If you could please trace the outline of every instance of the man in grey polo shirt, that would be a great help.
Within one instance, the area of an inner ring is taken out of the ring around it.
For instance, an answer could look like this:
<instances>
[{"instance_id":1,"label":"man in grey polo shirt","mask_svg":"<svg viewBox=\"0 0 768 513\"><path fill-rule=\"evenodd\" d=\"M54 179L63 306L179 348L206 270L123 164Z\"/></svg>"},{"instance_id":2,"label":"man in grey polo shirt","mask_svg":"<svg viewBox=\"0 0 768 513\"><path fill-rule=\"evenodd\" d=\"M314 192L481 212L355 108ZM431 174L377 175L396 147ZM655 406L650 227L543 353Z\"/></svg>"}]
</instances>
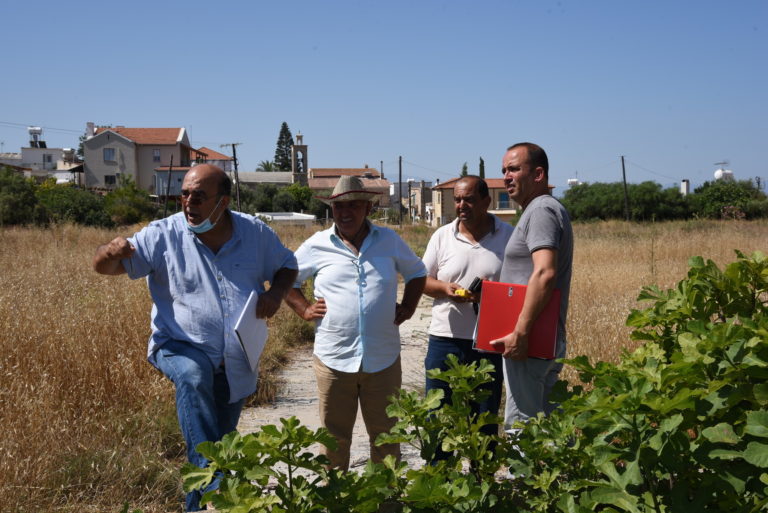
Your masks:
<instances>
[{"instance_id":1,"label":"man in grey polo shirt","mask_svg":"<svg viewBox=\"0 0 768 513\"><path fill-rule=\"evenodd\" d=\"M476 277L498 281L503 259L503 252L513 231L513 227L488 212L491 200L486 182L481 177L469 175L460 179L454 185L454 200L457 216L455 221L440 228L431 237L423 258L427 271L427 280L424 292L435 299L429 331L428 351L425 360L425 369L447 369L446 361L448 354L455 354L461 363L471 363L485 358L492 362L495 368L492 382L485 388L491 392L489 397L473 405L473 413L478 414L485 412L498 413L503 378L502 357L498 354L480 352L473 349L473 335L477 318L472 303L479 301L479 293L457 294L457 290L466 290ZM445 394L443 403L451 400L451 391L447 382L426 377L426 390L443 389ZM483 430L488 434L498 434L498 425L486 425ZM438 448L435 459L443 459L448 455Z\"/></svg>"},{"instance_id":2,"label":"man in grey polo shirt","mask_svg":"<svg viewBox=\"0 0 768 513\"><path fill-rule=\"evenodd\" d=\"M514 331L491 343L503 350L506 391L505 429L510 432L514 423L536 416L540 412L550 413L554 406L547 399L562 367L554 360L527 358L528 338L531 328L556 288L561 292L556 353L558 359L566 356L566 335L565 328L572 268L573 236L569 215L561 203L549 194L547 155L540 146L530 143L520 143L509 147L503 158L502 172L509 196L523 207L523 213L506 248L500 278L502 282L528 285L525 301Z\"/></svg>"}]
</instances>

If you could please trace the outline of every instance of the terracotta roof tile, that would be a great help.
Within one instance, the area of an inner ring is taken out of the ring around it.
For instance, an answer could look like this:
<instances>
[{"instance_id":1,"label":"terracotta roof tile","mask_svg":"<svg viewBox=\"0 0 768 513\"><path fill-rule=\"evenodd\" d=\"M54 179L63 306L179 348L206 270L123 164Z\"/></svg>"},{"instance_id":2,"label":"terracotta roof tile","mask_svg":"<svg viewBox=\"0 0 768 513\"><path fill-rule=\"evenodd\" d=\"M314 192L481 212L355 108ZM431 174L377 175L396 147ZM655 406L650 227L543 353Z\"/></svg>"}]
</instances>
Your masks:
<instances>
[{"instance_id":1,"label":"terracotta roof tile","mask_svg":"<svg viewBox=\"0 0 768 513\"><path fill-rule=\"evenodd\" d=\"M339 177L323 177L321 178L312 178L308 179L308 185L312 190L329 189L333 189L338 181ZM390 184L388 180L375 178L373 179L364 179L363 184L364 188L374 190L381 193L385 188L388 195L389 186Z\"/></svg>"},{"instance_id":2,"label":"terracotta roof tile","mask_svg":"<svg viewBox=\"0 0 768 513\"><path fill-rule=\"evenodd\" d=\"M99 127L95 130L97 135L108 130L117 133L138 144L175 145L180 138L182 133L183 128L137 128L115 127Z\"/></svg>"},{"instance_id":3,"label":"terracotta roof tile","mask_svg":"<svg viewBox=\"0 0 768 513\"><path fill-rule=\"evenodd\" d=\"M335 177L346 176L362 176L369 174L376 178L380 177L379 171L374 168L310 168L310 173L313 178Z\"/></svg>"},{"instance_id":4,"label":"terracotta roof tile","mask_svg":"<svg viewBox=\"0 0 768 513\"><path fill-rule=\"evenodd\" d=\"M226 155L206 147L200 147L197 151L207 154L206 155L209 160L233 160L232 157Z\"/></svg>"}]
</instances>

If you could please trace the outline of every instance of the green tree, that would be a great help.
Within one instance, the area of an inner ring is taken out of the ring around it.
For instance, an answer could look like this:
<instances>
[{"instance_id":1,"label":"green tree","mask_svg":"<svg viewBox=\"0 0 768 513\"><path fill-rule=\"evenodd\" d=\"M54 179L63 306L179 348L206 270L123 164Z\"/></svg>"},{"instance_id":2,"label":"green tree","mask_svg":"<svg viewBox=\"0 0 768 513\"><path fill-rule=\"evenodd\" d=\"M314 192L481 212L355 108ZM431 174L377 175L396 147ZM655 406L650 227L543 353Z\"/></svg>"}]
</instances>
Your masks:
<instances>
[{"instance_id":1,"label":"green tree","mask_svg":"<svg viewBox=\"0 0 768 513\"><path fill-rule=\"evenodd\" d=\"M302 203L294 197L291 193L284 189L277 192L272 201L273 212L295 212L303 209Z\"/></svg>"},{"instance_id":2,"label":"green tree","mask_svg":"<svg viewBox=\"0 0 768 513\"><path fill-rule=\"evenodd\" d=\"M623 204L623 189L620 183L598 183L591 184L584 183L568 189L562 198L562 202L574 220L619 219L624 217Z\"/></svg>"},{"instance_id":3,"label":"green tree","mask_svg":"<svg viewBox=\"0 0 768 513\"><path fill-rule=\"evenodd\" d=\"M105 210L105 202L103 197L72 185L73 184L56 184L54 179L49 179L36 189L36 196L39 203L45 208L48 219L53 222L71 222L91 226L110 227L114 224Z\"/></svg>"},{"instance_id":4,"label":"green tree","mask_svg":"<svg viewBox=\"0 0 768 513\"><path fill-rule=\"evenodd\" d=\"M479 160L479 177L483 179L485 179L485 165L484 161L482 157L480 157Z\"/></svg>"},{"instance_id":5,"label":"green tree","mask_svg":"<svg viewBox=\"0 0 768 513\"><path fill-rule=\"evenodd\" d=\"M565 193L562 202L569 212L572 218L576 220L591 220L624 219L624 195L623 184L619 182L607 183L598 182L593 184L585 183L569 188ZM650 180L639 184L628 184L628 191L631 220L636 221L667 220L688 218L690 214L688 203L676 188L662 189L661 185Z\"/></svg>"},{"instance_id":6,"label":"green tree","mask_svg":"<svg viewBox=\"0 0 768 513\"><path fill-rule=\"evenodd\" d=\"M278 190L276 186L271 184L260 184L257 188L255 192L253 207L255 212L274 212L273 203L273 199L277 194Z\"/></svg>"},{"instance_id":7,"label":"green tree","mask_svg":"<svg viewBox=\"0 0 768 513\"><path fill-rule=\"evenodd\" d=\"M278 137L274 159L274 164L277 171L291 171L291 149L294 144L293 138L290 130L286 122L283 122Z\"/></svg>"},{"instance_id":8,"label":"green tree","mask_svg":"<svg viewBox=\"0 0 768 513\"><path fill-rule=\"evenodd\" d=\"M265 160L263 160L258 163L256 170L258 172L273 172L276 170L275 167L275 163L271 161Z\"/></svg>"},{"instance_id":9,"label":"green tree","mask_svg":"<svg viewBox=\"0 0 768 513\"><path fill-rule=\"evenodd\" d=\"M460 171L460 176L467 176L468 174L468 164L466 161L462 166L461 173Z\"/></svg>"},{"instance_id":10,"label":"green tree","mask_svg":"<svg viewBox=\"0 0 768 513\"><path fill-rule=\"evenodd\" d=\"M105 196L104 201L105 210L113 222L119 225L125 225L153 219L156 214L156 210L147 192L137 187L135 183L129 176L121 175L119 186Z\"/></svg>"},{"instance_id":11,"label":"green tree","mask_svg":"<svg viewBox=\"0 0 768 513\"><path fill-rule=\"evenodd\" d=\"M317 220L323 220L327 218L325 217L331 218L331 211L330 206L317 199L313 197L310 201L308 207L308 213L316 216Z\"/></svg>"},{"instance_id":12,"label":"green tree","mask_svg":"<svg viewBox=\"0 0 768 513\"><path fill-rule=\"evenodd\" d=\"M81 160L84 159L84 143L86 140L86 136L87 135L83 134L79 137L79 142L78 147L76 151L76 154Z\"/></svg>"},{"instance_id":13,"label":"green tree","mask_svg":"<svg viewBox=\"0 0 768 513\"><path fill-rule=\"evenodd\" d=\"M648 181L638 184L629 184L628 191L630 199L630 216L632 220L638 221L665 220L682 219L688 217L688 208L684 198L677 188L662 189L661 185L652 181Z\"/></svg>"},{"instance_id":14,"label":"green tree","mask_svg":"<svg viewBox=\"0 0 768 513\"><path fill-rule=\"evenodd\" d=\"M43 213L35 195L35 185L33 181L26 179L19 173L7 167L0 167L0 225L26 224L44 219Z\"/></svg>"},{"instance_id":15,"label":"green tree","mask_svg":"<svg viewBox=\"0 0 768 513\"><path fill-rule=\"evenodd\" d=\"M283 189L290 194L300 205L299 209L308 209L313 196L312 190L307 186L302 185L298 183L294 183Z\"/></svg>"},{"instance_id":16,"label":"green tree","mask_svg":"<svg viewBox=\"0 0 768 513\"><path fill-rule=\"evenodd\" d=\"M755 216L759 216L768 209L766 195L755 186L751 180L733 181L717 180L712 182L706 182L701 186L695 189L694 193L691 197L691 206L693 213L700 217L709 218L723 218L724 211L735 210L745 214L747 210Z\"/></svg>"}]
</instances>

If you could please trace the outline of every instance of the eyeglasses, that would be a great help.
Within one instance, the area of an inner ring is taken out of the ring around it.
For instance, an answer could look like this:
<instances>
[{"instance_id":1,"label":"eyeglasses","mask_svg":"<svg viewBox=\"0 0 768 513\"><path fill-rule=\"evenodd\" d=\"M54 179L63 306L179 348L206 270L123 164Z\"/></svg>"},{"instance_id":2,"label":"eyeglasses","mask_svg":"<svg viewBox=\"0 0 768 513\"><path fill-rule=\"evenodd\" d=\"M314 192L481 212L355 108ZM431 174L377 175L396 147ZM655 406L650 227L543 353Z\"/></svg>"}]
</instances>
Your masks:
<instances>
[{"instance_id":1,"label":"eyeglasses","mask_svg":"<svg viewBox=\"0 0 768 513\"><path fill-rule=\"evenodd\" d=\"M195 190L191 191L186 189L182 189L181 194L182 198L188 202L198 204L206 202L209 198L205 191L199 190Z\"/></svg>"}]
</instances>

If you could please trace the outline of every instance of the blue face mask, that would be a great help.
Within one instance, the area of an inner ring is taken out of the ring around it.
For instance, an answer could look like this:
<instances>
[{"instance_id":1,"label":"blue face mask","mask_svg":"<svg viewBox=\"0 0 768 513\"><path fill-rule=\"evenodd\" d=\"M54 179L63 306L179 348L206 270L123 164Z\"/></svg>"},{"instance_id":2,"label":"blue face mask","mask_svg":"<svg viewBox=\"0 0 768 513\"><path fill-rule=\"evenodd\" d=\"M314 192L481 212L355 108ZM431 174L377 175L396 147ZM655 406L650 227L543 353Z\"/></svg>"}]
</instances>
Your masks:
<instances>
[{"instance_id":1,"label":"blue face mask","mask_svg":"<svg viewBox=\"0 0 768 513\"><path fill-rule=\"evenodd\" d=\"M192 225L187 219L187 226L189 230L196 234L202 234L207 232L214 228L223 213L223 210L219 215L216 222L210 222L210 215L202 222L197 225ZM212 214L218 207L223 197L219 199L219 200L211 213Z\"/></svg>"}]
</instances>

